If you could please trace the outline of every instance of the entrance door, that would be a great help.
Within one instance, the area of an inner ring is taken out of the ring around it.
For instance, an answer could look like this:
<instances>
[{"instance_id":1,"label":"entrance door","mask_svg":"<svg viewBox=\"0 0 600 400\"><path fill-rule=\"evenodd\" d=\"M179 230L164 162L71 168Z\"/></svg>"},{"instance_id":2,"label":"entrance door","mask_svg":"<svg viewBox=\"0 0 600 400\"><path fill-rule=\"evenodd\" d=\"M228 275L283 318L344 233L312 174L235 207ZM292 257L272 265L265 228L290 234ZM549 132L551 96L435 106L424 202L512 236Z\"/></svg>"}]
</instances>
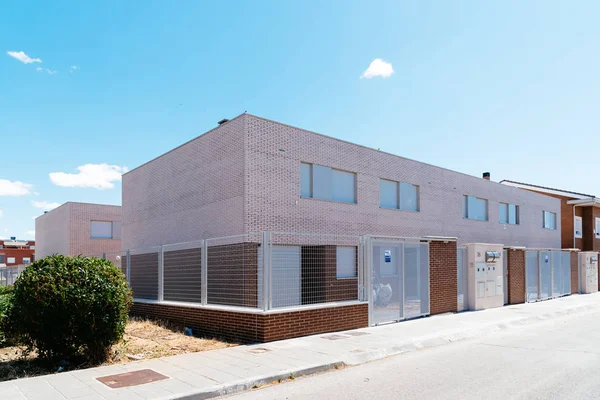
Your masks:
<instances>
[{"instance_id":1,"label":"entrance door","mask_svg":"<svg viewBox=\"0 0 600 400\"><path fill-rule=\"evenodd\" d=\"M402 244L397 243L373 242L372 253L373 260L372 267L372 316L371 323L375 325L387 322L397 321L403 318L403 297L402 289L403 267L402 263L403 257L403 249Z\"/></svg>"}]
</instances>

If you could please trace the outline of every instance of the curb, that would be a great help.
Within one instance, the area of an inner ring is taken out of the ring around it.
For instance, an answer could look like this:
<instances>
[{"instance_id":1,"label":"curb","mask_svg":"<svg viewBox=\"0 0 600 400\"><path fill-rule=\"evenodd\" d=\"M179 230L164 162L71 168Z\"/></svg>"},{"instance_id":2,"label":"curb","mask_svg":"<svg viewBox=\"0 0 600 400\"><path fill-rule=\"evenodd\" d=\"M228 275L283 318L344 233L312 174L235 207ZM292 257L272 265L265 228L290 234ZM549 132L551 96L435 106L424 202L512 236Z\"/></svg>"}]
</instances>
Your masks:
<instances>
[{"instance_id":1,"label":"curb","mask_svg":"<svg viewBox=\"0 0 600 400\"><path fill-rule=\"evenodd\" d=\"M456 342L515 327L523 326L538 322L551 320L563 316L597 310L599 306L588 304L541 315L517 318L490 323L476 328L464 328L446 332L442 334L428 337L421 337L416 340L409 340L391 347L369 351L346 357L338 361L292 370L293 369L284 370L275 374L249 378L222 385L216 385L212 387L191 393L166 397L164 400L203 400L241 392L280 380L286 380L292 376L296 378L326 371L345 366L353 366L383 359L389 357L423 349L437 347Z\"/></svg>"}]
</instances>

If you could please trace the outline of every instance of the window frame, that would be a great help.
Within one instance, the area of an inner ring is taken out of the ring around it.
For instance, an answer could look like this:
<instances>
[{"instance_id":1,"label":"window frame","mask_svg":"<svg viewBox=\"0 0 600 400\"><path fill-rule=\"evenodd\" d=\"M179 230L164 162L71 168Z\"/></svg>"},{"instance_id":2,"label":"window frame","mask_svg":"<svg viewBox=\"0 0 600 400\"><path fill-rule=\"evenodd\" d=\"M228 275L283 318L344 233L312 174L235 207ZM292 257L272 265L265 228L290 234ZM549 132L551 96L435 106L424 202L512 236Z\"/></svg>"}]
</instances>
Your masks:
<instances>
[{"instance_id":1,"label":"window frame","mask_svg":"<svg viewBox=\"0 0 600 400\"><path fill-rule=\"evenodd\" d=\"M474 221L489 222L489 199L484 198L465 194L462 196L463 206L463 219L466 219ZM485 219L473 218L469 217L469 198L473 198L479 200L483 200L485 203Z\"/></svg>"},{"instance_id":2,"label":"window frame","mask_svg":"<svg viewBox=\"0 0 600 400\"><path fill-rule=\"evenodd\" d=\"M22 263L25 264L30 264L31 262L31 258L29 257L23 257L22 259ZM25 261L26 260L28 261Z\"/></svg>"},{"instance_id":3,"label":"window frame","mask_svg":"<svg viewBox=\"0 0 600 400\"><path fill-rule=\"evenodd\" d=\"M111 240L114 238L113 225L113 221L99 220L90 220L90 239L98 239ZM94 223L106 223L110 224L110 237L104 236L93 236L92 229L93 222Z\"/></svg>"},{"instance_id":4,"label":"window frame","mask_svg":"<svg viewBox=\"0 0 600 400\"><path fill-rule=\"evenodd\" d=\"M498 202L499 207L498 212L498 217L499 223L503 224L512 225L520 225L520 206L516 204L512 203L502 202ZM506 206L506 221L502 221L500 218L500 207L503 207L501 206ZM510 222L511 220L511 206L514 207L515 216L515 221L514 223Z\"/></svg>"},{"instance_id":5,"label":"window frame","mask_svg":"<svg viewBox=\"0 0 600 400\"><path fill-rule=\"evenodd\" d=\"M583 218L580 216L574 216L574 237L577 239L582 239L583 237ZM579 234L577 228L577 224L579 221L580 229Z\"/></svg>"},{"instance_id":6,"label":"window frame","mask_svg":"<svg viewBox=\"0 0 600 400\"><path fill-rule=\"evenodd\" d=\"M334 202L344 204L358 204L357 195L357 172L331 167L313 163L301 162L300 171L300 198ZM353 201L345 201L337 199L334 199L334 194L333 189L335 185L333 183L334 175L334 171L345 174L351 174L353 179L352 181L353 189ZM315 170L319 171L323 169L328 170L329 174L328 178L329 180L328 185L330 198L318 197L315 196ZM303 168L305 168L308 167L310 178L309 186L310 188L310 197L305 196L303 189Z\"/></svg>"},{"instance_id":7,"label":"window frame","mask_svg":"<svg viewBox=\"0 0 600 400\"><path fill-rule=\"evenodd\" d=\"M384 178L379 178L379 208L382 209L402 211L413 212L417 213L421 211L420 208L420 185L413 184L408 182L398 181L390 179ZM382 192L381 187L382 181L394 184L396 193L395 192L396 207L387 207L382 205ZM408 185L415 188L415 195L416 209L403 208L402 203L402 185Z\"/></svg>"},{"instance_id":8,"label":"window frame","mask_svg":"<svg viewBox=\"0 0 600 400\"><path fill-rule=\"evenodd\" d=\"M357 279L358 277L357 253L357 248L354 246L336 246L336 280L353 279ZM345 274L340 274L340 255L339 253L341 249L348 249L353 251L353 255L352 268L353 274L349 276Z\"/></svg>"},{"instance_id":9,"label":"window frame","mask_svg":"<svg viewBox=\"0 0 600 400\"><path fill-rule=\"evenodd\" d=\"M600 218L598 217L596 217L595 220L595 233L594 237L597 239L600 239Z\"/></svg>"},{"instance_id":10,"label":"window frame","mask_svg":"<svg viewBox=\"0 0 600 400\"><path fill-rule=\"evenodd\" d=\"M556 230L557 230L557 214L558 213L545 210L543 210L543 223L542 225L543 229ZM553 215L554 223L554 227L548 227L546 224L546 215L548 214Z\"/></svg>"},{"instance_id":11,"label":"window frame","mask_svg":"<svg viewBox=\"0 0 600 400\"><path fill-rule=\"evenodd\" d=\"M6 264L16 264L16 257L6 257ZM10 261L11 260L13 261Z\"/></svg>"}]
</instances>

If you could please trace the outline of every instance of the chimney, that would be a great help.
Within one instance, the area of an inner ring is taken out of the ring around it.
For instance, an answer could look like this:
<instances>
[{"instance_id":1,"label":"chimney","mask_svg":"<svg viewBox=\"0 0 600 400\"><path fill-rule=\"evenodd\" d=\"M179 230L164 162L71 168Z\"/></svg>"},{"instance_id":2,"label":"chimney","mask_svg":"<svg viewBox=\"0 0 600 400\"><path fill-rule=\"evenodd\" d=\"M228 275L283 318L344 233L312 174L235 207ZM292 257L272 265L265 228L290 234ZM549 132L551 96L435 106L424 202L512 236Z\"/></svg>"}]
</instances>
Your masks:
<instances>
[{"instance_id":1,"label":"chimney","mask_svg":"<svg viewBox=\"0 0 600 400\"><path fill-rule=\"evenodd\" d=\"M488 180L489 182L490 178L490 172L484 172L483 174L483 178L484 180Z\"/></svg>"},{"instance_id":2,"label":"chimney","mask_svg":"<svg viewBox=\"0 0 600 400\"><path fill-rule=\"evenodd\" d=\"M218 125L221 125L229 121L229 119L223 119L219 121L218 120Z\"/></svg>"}]
</instances>

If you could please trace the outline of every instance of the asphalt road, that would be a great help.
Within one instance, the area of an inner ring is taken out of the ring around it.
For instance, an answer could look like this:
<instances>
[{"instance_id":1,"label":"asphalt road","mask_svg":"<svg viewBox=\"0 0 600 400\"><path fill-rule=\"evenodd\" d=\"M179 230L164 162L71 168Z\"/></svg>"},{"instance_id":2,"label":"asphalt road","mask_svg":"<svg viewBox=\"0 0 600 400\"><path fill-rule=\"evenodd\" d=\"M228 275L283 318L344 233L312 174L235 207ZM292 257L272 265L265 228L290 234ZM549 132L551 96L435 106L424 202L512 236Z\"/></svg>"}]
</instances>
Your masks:
<instances>
[{"instance_id":1,"label":"asphalt road","mask_svg":"<svg viewBox=\"0 0 600 400\"><path fill-rule=\"evenodd\" d=\"M512 328L480 338L401 355L370 363L292 381L227 397L235 400L268 399L370 399L382 400L393 399L487 399L600 399L600 311L545 321L517 328Z\"/></svg>"}]
</instances>

